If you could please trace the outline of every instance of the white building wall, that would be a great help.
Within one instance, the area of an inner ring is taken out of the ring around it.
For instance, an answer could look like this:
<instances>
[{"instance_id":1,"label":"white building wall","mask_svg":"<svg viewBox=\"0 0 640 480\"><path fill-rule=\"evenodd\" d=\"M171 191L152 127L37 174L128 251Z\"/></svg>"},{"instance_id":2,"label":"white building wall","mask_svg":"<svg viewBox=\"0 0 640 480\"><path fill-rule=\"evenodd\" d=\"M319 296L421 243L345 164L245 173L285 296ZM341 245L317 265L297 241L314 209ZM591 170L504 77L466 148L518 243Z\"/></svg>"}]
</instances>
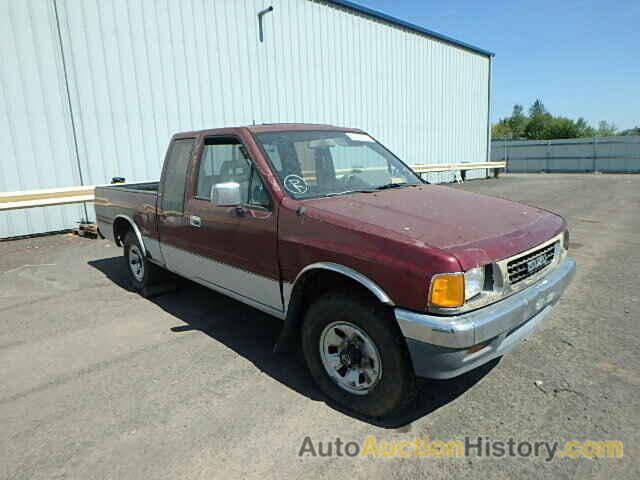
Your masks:
<instances>
[{"instance_id":1,"label":"white building wall","mask_svg":"<svg viewBox=\"0 0 640 480\"><path fill-rule=\"evenodd\" d=\"M289 0L61 0L19 2L0 0L1 10L11 9L15 35L22 42L27 26L45 31L49 58L53 58L46 81L26 84L14 75L13 68L37 69L36 54L14 58L12 69L2 66L3 89L23 87L23 97L16 98L11 109L4 109L2 123L11 122L16 109L45 109L38 98L53 91L58 99L46 117L42 112L39 128L65 140L54 154L33 154L29 173L63 163L72 169L75 160L60 63L53 6L56 2L77 140L79 162L85 184L108 183L113 176L125 176L129 181L158 179L168 138L177 131L255 123L288 122L325 123L363 128L410 164L487 160L489 57L323 1ZM0 238L52 229L46 213L14 212L10 223L0 212ZM54 184L48 176L0 182L1 190L15 190L79 184L71 171ZM23 136L33 125L25 115L16 131L32 149L36 143ZM257 12L269 6L275 7L264 16L264 42L259 41ZM70 207L55 225L62 225L80 212ZM1 159L3 171L18 157L13 154ZM448 174L438 174L429 180L448 180ZM15 222L31 216L30 224Z\"/></svg>"},{"instance_id":2,"label":"white building wall","mask_svg":"<svg viewBox=\"0 0 640 480\"><path fill-rule=\"evenodd\" d=\"M52 4L38 0L0 0L0 191L5 192L55 187L66 187L80 184L74 146L58 38ZM82 205L48 207L21 211L0 212L0 238L72 228L75 222L82 217Z\"/></svg>"}]
</instances>

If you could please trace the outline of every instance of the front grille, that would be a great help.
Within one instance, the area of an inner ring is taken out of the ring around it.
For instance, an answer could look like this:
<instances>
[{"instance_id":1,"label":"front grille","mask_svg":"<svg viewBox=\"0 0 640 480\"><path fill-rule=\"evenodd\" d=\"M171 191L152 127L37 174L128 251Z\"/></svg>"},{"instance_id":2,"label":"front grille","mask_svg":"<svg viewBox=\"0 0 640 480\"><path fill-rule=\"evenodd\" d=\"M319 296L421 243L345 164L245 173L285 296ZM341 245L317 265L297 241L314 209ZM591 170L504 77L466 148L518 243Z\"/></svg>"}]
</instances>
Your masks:
<instances>
[{"instance_id":1,"label":"front grille","mask_svg":"<svg viewBox=\"0 0 640 480\"><path fill-rule=\"evenodd\" d=\"M508 262L507 267L509 280L511 284L515 284L531 276L545 268L553 262L556 249L558 242L551 244Z\"/></svg>"}]
</instances>

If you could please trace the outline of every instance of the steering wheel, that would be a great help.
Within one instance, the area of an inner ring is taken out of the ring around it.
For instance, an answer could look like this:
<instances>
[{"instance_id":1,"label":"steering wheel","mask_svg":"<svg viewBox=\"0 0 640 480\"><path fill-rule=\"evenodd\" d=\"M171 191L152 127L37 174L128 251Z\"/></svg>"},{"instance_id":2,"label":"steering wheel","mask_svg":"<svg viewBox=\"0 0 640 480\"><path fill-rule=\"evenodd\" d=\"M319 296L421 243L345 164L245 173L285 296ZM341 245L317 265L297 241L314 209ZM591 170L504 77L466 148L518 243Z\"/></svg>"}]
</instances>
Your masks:
<instances>
[{"instance_id":1,"label":"steering wheel","mask_svg":"<svg viewBox=\"0 0 640 480\"><path fill-rule=\"evenodd\" d=\"M356 173L352 173L345 177L345 181L344 181L346 189L353 189L368 188L371 186L359 178Z\"/></svg>"}]
</instances>

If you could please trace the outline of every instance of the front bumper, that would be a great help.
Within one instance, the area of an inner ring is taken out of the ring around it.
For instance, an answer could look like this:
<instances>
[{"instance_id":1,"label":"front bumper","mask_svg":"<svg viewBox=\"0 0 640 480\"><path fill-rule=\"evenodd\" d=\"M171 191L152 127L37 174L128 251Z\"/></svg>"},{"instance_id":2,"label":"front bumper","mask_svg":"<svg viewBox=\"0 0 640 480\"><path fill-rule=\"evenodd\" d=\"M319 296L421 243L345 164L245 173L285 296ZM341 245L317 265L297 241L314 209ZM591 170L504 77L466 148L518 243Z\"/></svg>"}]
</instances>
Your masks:
<instances>
[{"instance_id":1,"label":"front bumper","mask_svg":"<svg viewBox=\"0 0 640 480\"><path fill-rule=\"evenodd\" d=\"M434 378L451 378L477 367L509 351L533 332L546 316L562 294L572 279L575 272L575 261L569 257L565 257L555 269L537 283L505 299L474 311L456 316L441 316L422 314L398 308L395 309L395 315L401 330L406 339L416 374L423 377ZM473 353L469 353L468 349L479 344L487 344Z\"/></svg>"}]
</instances>

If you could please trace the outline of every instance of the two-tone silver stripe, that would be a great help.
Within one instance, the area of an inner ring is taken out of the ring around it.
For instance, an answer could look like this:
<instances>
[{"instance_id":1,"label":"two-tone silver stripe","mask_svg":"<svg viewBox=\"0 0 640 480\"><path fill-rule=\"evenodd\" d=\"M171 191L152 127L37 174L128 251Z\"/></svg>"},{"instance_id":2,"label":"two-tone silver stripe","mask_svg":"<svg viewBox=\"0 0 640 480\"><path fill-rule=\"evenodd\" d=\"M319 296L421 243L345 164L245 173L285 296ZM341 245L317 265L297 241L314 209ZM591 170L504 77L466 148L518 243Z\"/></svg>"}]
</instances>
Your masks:
<instances>
[{"instance_id":1,"label":"two-tone silver stripe","mask_svg":"<svg viewBox=\"0 0 640 480\"><path fill-rule=\"evenodd\" d=\"M284 318L285 314L280 288L280 282L258 274L244 270L165 244L160 245L167 269L193 281L201 284L279 318Z\"/></svg>"}]
</instances>

